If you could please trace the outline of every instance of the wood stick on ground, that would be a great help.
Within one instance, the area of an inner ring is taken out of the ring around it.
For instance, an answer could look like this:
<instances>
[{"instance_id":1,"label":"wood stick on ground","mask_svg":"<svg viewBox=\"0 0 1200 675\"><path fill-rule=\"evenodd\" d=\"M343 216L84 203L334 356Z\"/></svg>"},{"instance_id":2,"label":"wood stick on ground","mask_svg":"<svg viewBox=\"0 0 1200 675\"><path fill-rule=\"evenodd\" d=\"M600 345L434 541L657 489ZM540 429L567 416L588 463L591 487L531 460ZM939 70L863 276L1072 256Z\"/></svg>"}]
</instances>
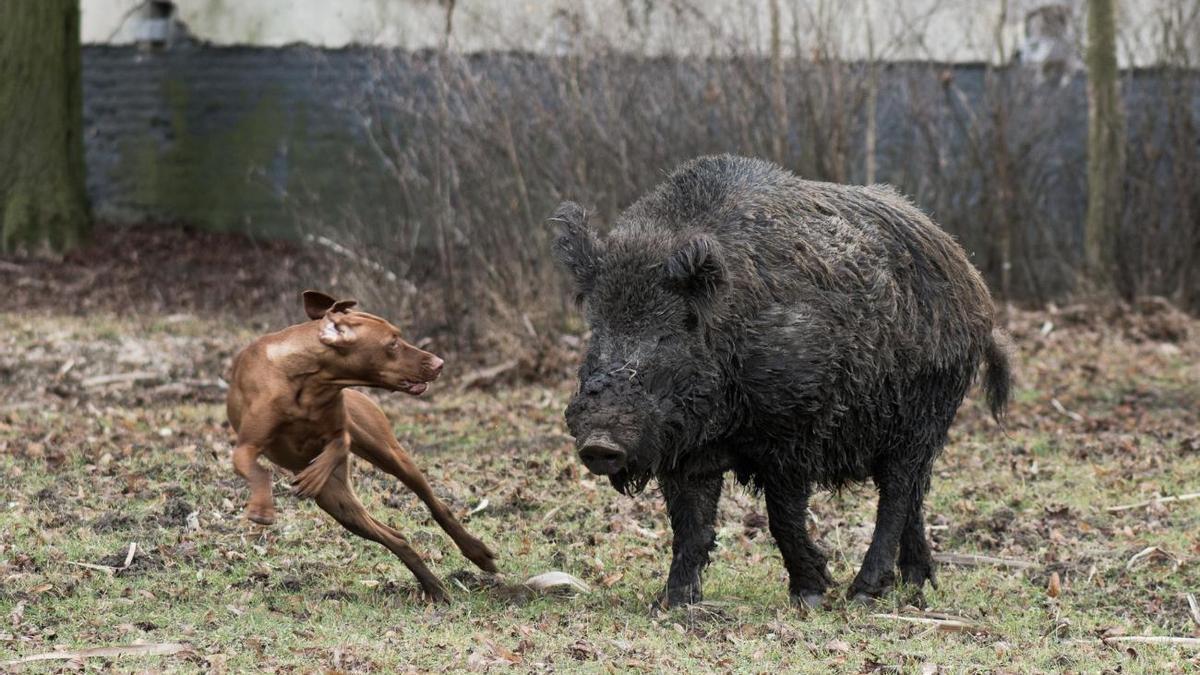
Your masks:
<instances>
[{"instance_id":1,"label":"wood stick on ground","mask_svg":"<svg viewBox=\"0 0 1200 675\"><path fill-rule=\"evenodd\" d=\"M95 376L84 379L79 384L84 388L88 388L117 383L126 383L146 380L159 379L164 376L160 373L148 371L131 371L133 372L111 374Z\"/></svg>"},{"instance_id":2,"label":"wood stick on ground","mask_svg":"<svg viewBox=\"0 0 1200 675\"><path fill-rule=\"evenodd\" d=\"M974 554L950 553L938 553L933 556L935 561L942 563L964 566L981 566L990 565L1024 569L1035 567L1036 563L1023 560Z\"/></svg>"},{"instance_id":3,"label":"wood stick on ground","mask_svg":"<svg viewBox=\"0 0 1200 675\"><path fill-rule=\"evenodd\" d=\"M109 647L101 647L67 651L57 651L31 655L0 663L0 666L8 667L37 661L54 660L80 660L91 657L104 657L109 658L125 656L147 656L170 655L192 650L188 643L177 643L173 642Z\"/></svg>"},{"instance_id":4,"label":"wood stick on ground","mask_svg":"<svg viewBox=\"0 0 1200 675\"><path fill-rule=\"evenodd\" d=\"M465 375L459 380L458 389L462 391L478 386L485 386L494 382L497 378L518 367L519 363L516 359L506 361L494 366L477 370Z\"/></svg>"},{"instance_id":5,"label":"wood stick on ground","mask_svg":"<svg viewBox=\"0 0 1200 675\"><path fill-rule=\"evenodd\" d=\"M115 573L117 568L109 566L75 561L66 561L67 564L106 572L110 574L110 575Z\"/></svg>"},{"instance_id":6,"label":"wood stick on ground","mask_svg":"<svg viewBox=\"0 0 1200 675\"><path fill-rule=\"evenodd\" d=\"M1200 604L1198 604L1196 596L1192 593L1187 593L1186 597L1189 607L1192 620L1200 628Z\"/></svg>"},{"instance_id":7,"label":"wood stick on ground","mask_svg":"<svg viewBox=\"0 0 1200 675\"><path fill-rule=\"evenodd\" d=\"M1168 496L1155 498L1135 503L1110 507L1106 509L1109 512L1117 512L1147 507L1156 504L1163 504L1187 501L1200 499L1200 493L1191 493L1182 495Z\"/></svg>"},{"instance_id":8,"label":"wood stick on ground","mask_svg":"<svg viewBox=\"0 0 1200 675\"><path fill-rule=\"evenodd\" d=\"M136 542L131 542L128 549L124 563L119 567L82 562L72 561L66 561L67 564L106 572L113 575L128 569L132 563L137 551L137 546Z\"/></svg>"},{"instance_id":9,"label":"wood stick on ground","mask_svg":"<svg viewBox=\"0 0 1200 675\"><path fill-rule=\"evenodd\" d=\"M1054 407L1056 411L1072 420L1076 422L1083 422L1084 418L1079 414L1068 410L1063 405L1056 397L1051 400L1052 407Z\"/></svg>"},{"instance_id":10,"label":"wood stick on ground","mask_svg":"<svg viewBox=\"0 0 1200 675\"><path fill-rule=\"evenodd\" d=\"M1157 644L1200 648L1200 638L1164 636L1116 636L1101 639L1105 644L1128 643Z\"/></svg>"},{"instance_id":11,"label":"wood stick on ground","mask_svg":"<svg viewBox=\"0 0 1200 675\"><path fill-rule=\"evenodd\" d=\"M870 615L874 618L884 619L907 622L931 626L941 631L952 632L986 633L990 632L986 627L963 618L943 618L939 617L893 614L882 614L878 613Z\"/></svg>"},{"instance_id":12,"label":"wood stick on ground","mask_svg":"<svg viewBox=\"0 0 1200 675\"><path fill-rule=\"evenodd\" d=\"M1149 546L1135 554L1126 562L1126 570L1131 570L1139 563L1156 555L1162 558L1172 560L1178 568L1178 560L1168 552L1157 546Z\"/></svg>"}]
</instances>

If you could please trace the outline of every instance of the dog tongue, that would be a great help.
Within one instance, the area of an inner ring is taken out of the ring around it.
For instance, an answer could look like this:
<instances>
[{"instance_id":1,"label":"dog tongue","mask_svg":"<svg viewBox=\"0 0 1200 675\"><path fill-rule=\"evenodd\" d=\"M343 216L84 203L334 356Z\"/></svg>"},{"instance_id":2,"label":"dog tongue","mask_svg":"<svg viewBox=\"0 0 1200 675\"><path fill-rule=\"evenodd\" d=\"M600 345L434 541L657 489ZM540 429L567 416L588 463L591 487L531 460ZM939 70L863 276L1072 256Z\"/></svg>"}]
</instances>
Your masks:
<instances>
[{"instance_id":1,"label":"dog tongue","mask_svg":"<svg viewBox=\"0 0 1200 675\"><path fill-rule=\"evenodd\" d=\"M428 388L428 384L424 383L418 383L409 387L408 392L413 395L419 395L425 392Z\"/></svg>"}]
</instances>

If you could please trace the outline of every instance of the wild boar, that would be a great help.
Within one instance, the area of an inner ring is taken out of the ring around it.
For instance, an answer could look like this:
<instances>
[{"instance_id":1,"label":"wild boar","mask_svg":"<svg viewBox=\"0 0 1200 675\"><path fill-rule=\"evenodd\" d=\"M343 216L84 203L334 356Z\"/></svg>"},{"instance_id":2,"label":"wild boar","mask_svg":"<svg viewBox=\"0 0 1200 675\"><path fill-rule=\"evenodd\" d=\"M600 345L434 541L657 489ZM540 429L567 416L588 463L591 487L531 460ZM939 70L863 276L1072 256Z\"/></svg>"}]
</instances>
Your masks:
<instances>
[{"instance_id":1,"label":"wild boar","mask_svg":"<svg viewBox=\"0 0 1200 675\"><path fill-rule=\"evenodd\" d=\"M960 246L906 199L889 186L854 186L806 181L767 161L716 155L690 160L620 215L607 237L590 228L584 208L567 201L550 218L560 227L554 251L573 279L591 334L576 393L564 413L580 457L592 473L608 476L617 491L635 493L655 478L665 498L673 531L673 556L662 605L699 602L702 574L714 546L717 505L726 471L764 495L769 524L788 571L792 602L818 606L831 582L824 556L806 530L807 503L814 487L833 488L872 478L880 493L874 533L862 565L847 594L866 602L893 587L897 565L904 583L934 583L934 565L924 531L923 500L930 486L932 465L981 363L986 365L983 384L993 417L1000 420L1010 395L1010 366L1002 335L993 329L994 307L986 285Z\"/></svg>"}]
</instances>

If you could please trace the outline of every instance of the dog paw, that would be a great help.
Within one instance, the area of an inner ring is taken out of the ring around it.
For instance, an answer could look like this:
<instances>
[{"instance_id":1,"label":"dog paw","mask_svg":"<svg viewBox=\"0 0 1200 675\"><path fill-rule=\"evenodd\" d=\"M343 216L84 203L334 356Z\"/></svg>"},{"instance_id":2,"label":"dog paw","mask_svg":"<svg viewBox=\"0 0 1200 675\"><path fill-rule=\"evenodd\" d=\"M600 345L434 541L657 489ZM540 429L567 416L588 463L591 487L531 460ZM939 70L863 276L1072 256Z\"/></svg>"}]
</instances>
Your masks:
<instances>
[{"instance_id":1,"label":"dog paw","mask_svg":"<svg viewBox=\"0 0 1200 675\"><path fill-rule=\"evenodd\" d=\"M263 525L270 525L274 523L275 519L275 512L273 508L265 508L253 505L249 505L244 513L247 519L255 523Z\"/></svg>"},{"instance_id":2,"label":"dog paw","mask_svg":"<svg viewBox=\"0 0 1200 675\"><path fill-rule=\"evenodd\" d=\"M446 605L450 604L451 600L449 593L445 587L440 581L423 586L422 590L427 600L433 603Z\"/></svg>"},{"instance_id":3,"label":"dog paw","mask_svg":"<svg viewBox=\"0 0 1200 675\"><path fill-rule=\"evenodd\" d=\"M322 463L314 463L309 466L299 473L292 482L293 490L295 494L303 498L314 498L321 492L331 473Z\"/></svg>"},{"instance_id":4,"label":"dog paw","mask_svg":"<svg viewBox=\"0 0 1200 675\"><path fill-rule=\"evenodd\" d=\"M480 541L476 540L463 547L463 555L481 569L490 573L496 573L498 569L495 563L496 554Z\"/></svg>"}]
</instances>

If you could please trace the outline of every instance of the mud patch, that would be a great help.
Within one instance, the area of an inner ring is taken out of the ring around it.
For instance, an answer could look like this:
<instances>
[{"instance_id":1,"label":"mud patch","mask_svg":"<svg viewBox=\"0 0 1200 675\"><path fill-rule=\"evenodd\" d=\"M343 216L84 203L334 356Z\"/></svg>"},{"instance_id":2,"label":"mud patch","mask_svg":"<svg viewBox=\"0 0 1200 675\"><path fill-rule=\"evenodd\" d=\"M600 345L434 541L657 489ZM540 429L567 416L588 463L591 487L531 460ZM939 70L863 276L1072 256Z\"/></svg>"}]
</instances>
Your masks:
<instances>
[{"instance_id":1,"label":"mud patch","mask_svg":"<svg viewBox=\"0 0 1200 675\"><path fill-rule=\"evenodd\" d=\"M126 547L97 561L96 564L102 565L113 568L117 576L131 577L160 571L166 568L162 558L155 552L150 550L143 550L139 547L128 567L124 567L128 552L128 548Z\"/></svg>"},{"instance_id":2,"label":"mud patch","mask_svg":"<svg viewBox=\"0 0 1200 675\"><path fill-rule=\"evenodd\" d=\"M110 512L102 515L91 522L89 526L93 531L99 534L130 531L137 522L133 517L123 513L116 513ZM119 564L124 562L123 556Z\"/></svg>"},{"instance_id":3,"label":"mud patch","mask_svg":"<svg viewBox=\"0 0 1200 675\"><path fill-rule=\"evenodd\" d=\"M161 511L153 520L160 526L164 528L185 528L187 525L187 517L196 510L192 504L174 495L166 501Z\"/></svg>"}]
</instances>

